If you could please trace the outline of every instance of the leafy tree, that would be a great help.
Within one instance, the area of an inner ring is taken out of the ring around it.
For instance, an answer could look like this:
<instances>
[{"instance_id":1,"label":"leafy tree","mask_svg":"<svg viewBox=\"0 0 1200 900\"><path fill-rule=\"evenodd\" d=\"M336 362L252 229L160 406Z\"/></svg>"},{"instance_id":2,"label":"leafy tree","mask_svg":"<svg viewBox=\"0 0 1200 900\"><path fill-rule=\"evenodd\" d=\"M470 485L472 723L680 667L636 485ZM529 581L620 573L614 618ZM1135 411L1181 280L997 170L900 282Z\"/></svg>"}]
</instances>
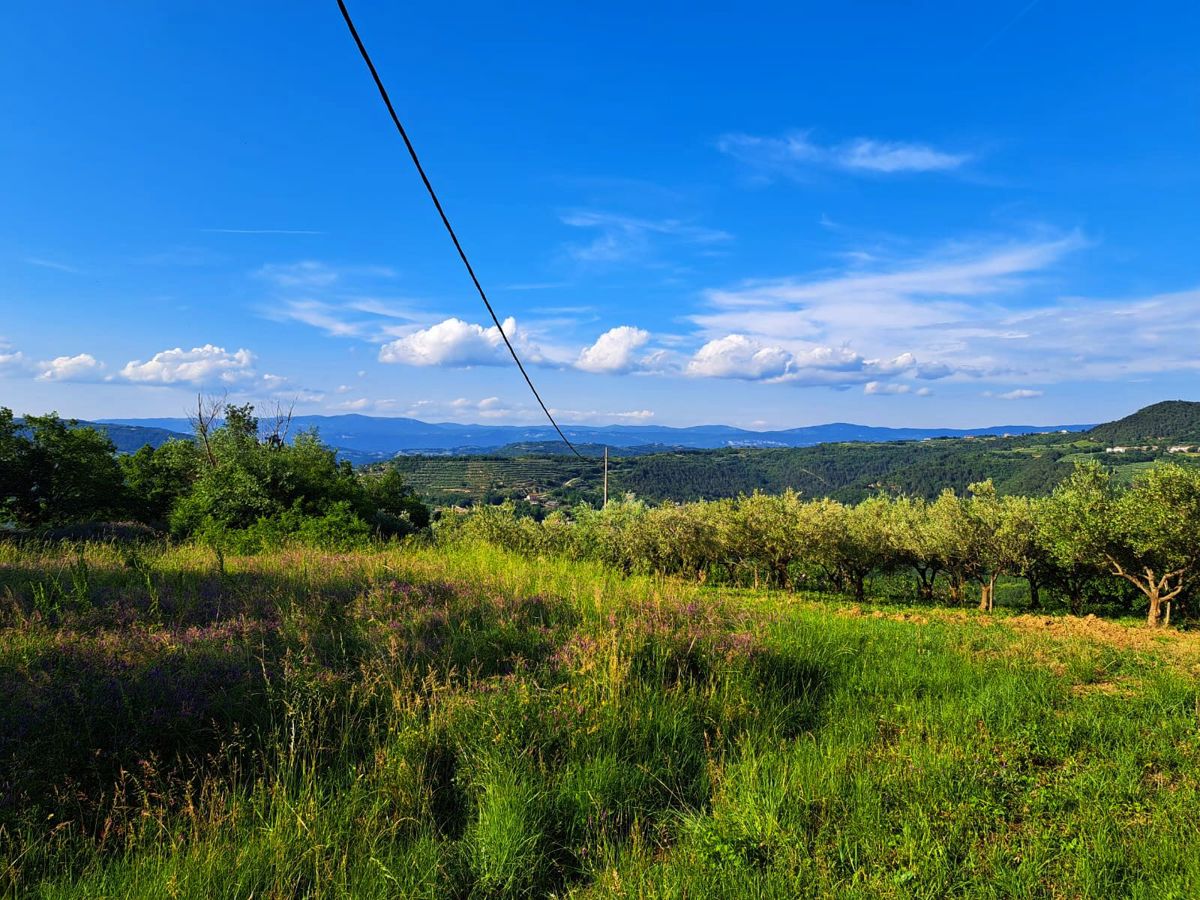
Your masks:
<instances>
[{"instance_id":1,"label":"leafy tree","mask_svg":"<svg viewBox=\"0 0 1200 900\"><path fill-rule=\"evenodd\" d=\"M1038 528L1038 539L1053 569L1055 583L1066 595L1073 613L1082 614L1086 585L1105 569L1113 493L1109 477L1097 461L1078 463L1071 476L1059 485L1048 500L1042 505Z\"/></svg>"},{"instance_id":2,"label":"leafy tree","mask_svg":"<svg viewBox=\"0 0 1200 900\"><path fill-rule=\"evenodd\" d=\"M0 477L7 481L5 504L9 514L20 524L34 527L106 519L126 511L126 497L121 470L114 455L115 449L106 435L90 427L80 428L75 420L65 421L53 413L45 416L26 416L19 431L15 428L10 412L6 409L0 419L0 470L8 470Z\"/></svg>"},{"instance_id":3,"label":"leafy tree","mask_svg":"<svg viewBox=\"0 0 1200 900\"><path fill-rule=\"evenodd\" d=\"M377 532L383 536L400 535L427 528L430 523L429 508L419 500L402 475L394 466L379 474L364 475L361 482L367 504L373 511L371 518Z\"/></svg>"},{"instance_id":4,"label":"leafy tree","mask_svg":"<svg viewBox=\"0 0 1200 900\"><path fill-rule=\"evenodd\" d=\"M1113 574L1128 581L1144 594L1148 602L1147 623L1152 627L1169 624L1172 602L1181 595L1200 564L1200 472L1173 464L1159 464L1137 477L1130 489L1119 495L1111 505L1104 554Z\"/></svg>"},{"instance_id":5,"label":"leafy tree","mask_svg":"<svg viewBox=\"0 0 1200 900\"><path fill-rule=\"evenodd\" d=\"M162 528L169 522L172 510L181 498L189 492L201 469L202 461L200 450L193 441L170 440L156 448L146 444L136 452L119 458L134 518Z\"/></svg>"},{"instance_id":6,"label":"leafy tree","mask_svg":"<svg viewBox=\"0 0 1200 900\"><path fill-rule=\"evenodd\" d=\"M994 608L995 585L1000 576L1006 574L1020 574L1033 569L1039 550L1031 506L1025 498L999 497L991 479L968 486L972 496L965 505L976 543L977 563L974 574L981 586L979 607L980 611L990 611Z\"/></svg>"},{"instance_id":7,"label":"leafy tree","mask_svg":"<svg viewBox=\"0 0 1200 900\"><path fill-rule=\"evenodd\" d=\"M942 548L938 531L934 528L928 502L921 498L900 497L893 501L887 511L887 516L897 563L912 567L916 577L918 602L929 602L933 600L937 575L942 571Z\"/></svg>"},{"instance_id":8,"label":"leafy tree","mask_svg":"<svg viewBox=\"0 0 1200 900\"><path fill-rule=\"evenodd\" d=\"M812 552L815 547L813 521L797 493L789 490L779 495L769 495L757 492L738 499L727 538L739 551L742 558L752 566L756 584L761 570L769 583L784 588L792 587L791 565Z\"/></svg>"},{"instance_id":9,"label":"leafy tree","mask_svg":"<svg viewBox=\"0 0 1200 900\"><path fill-rule=\"evenodd\" d=\"M948 576L951 600L960 604L964 602L967 583L977 576L981 568L980 546L978 524L970 515L965 500L946 488L928 508L930 533L941 567Z\"/></svg>"},{"instance_id":10,"label":"leafy tree","mask_svg":"<svg viewBox=\"0 0 1200 900\"><path fill-rule=\"evenodd\" d=\"M817 501L812 507L817 516L817 533L815 542L820 559L842 589L850 591L858 602L865 601L865 580L873 570L890 568L896 558L887 513L891 503L885 497L874 497L854 506L849 506L833 501Z\"/></svg>"},{"instance_id":11,"label":"leafy tree","mask_svg":"<svg viewBox=\"0 0 1200 900\"><path fill-rule=\"evenodd\" d=\"M0 407L0 524L15 518L19 499L25 492L26 481L25 474L28 463L29 442L22 437L11 408Z\"/></svg>"}]
</instances>

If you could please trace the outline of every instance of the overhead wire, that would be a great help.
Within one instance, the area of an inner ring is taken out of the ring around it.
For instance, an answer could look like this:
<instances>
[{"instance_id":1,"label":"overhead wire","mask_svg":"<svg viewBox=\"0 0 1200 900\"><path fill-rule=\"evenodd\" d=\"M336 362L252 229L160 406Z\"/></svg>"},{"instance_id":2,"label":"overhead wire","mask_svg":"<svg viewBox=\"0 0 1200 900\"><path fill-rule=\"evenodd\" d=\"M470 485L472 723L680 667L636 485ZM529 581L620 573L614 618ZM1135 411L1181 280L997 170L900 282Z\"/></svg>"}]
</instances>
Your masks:
<instances>
[{"instance_id":1,"label":"overhead wire","mask_svg":"<svg viewBox=\"0 0 1200 900\"><path fill-rule=\"evenodd\" d=\"M428 193L476 289L507 348L529 388L545 415L561 439L577 458L584 458L567 437L544 402L510 340L460 242L416 152L415 148L395 109L387 91L375 66L355 26L344 0L337 0L338 7L396 128L400 135Z\"/></svg>"}]
</instances>

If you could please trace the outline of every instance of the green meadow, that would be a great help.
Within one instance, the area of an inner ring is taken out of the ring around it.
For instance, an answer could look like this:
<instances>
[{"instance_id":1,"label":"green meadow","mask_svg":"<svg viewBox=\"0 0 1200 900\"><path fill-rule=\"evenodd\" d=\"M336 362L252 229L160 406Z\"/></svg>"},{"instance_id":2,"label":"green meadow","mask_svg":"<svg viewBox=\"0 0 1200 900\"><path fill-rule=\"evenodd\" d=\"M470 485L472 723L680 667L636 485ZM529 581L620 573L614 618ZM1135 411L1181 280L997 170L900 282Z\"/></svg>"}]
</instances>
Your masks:
<instances>
[{"instance_id":1,"label":"green meadow","mask_svg":"<svg viewBox=\"0 0 1200 900\"><path fill-rule=\"evenodd\" d=\"M1193 846L1200 824L1200 640L1191 633L1121 621L849 602L819 595L706 587L662 577L625 577L592 563L517 556L483 546L394 545L342 554L291 549L215 562L211 550L195 545L97 545L0 545L0 895L54 897L1188 897L1200 894L1200 863Z\"/></svg>"}]
</instances>

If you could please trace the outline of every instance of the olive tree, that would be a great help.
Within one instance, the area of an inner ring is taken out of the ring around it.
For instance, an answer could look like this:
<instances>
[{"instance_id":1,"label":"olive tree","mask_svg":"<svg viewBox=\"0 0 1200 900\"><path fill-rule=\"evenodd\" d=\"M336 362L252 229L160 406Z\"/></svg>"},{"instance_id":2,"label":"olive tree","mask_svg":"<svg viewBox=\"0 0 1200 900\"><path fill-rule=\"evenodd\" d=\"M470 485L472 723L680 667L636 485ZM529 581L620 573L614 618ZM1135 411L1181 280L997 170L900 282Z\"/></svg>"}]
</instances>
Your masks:
<instances>
[{"instance_id":1,"label":"olive tree","mask_svg":"<svg viewBox=\"0 0 1200 900\"><path fill-rule=\"evenodd\" d=\"M1183 592L1200 565L1200 471L1171 464L1159 464L1136 477L1130 489L1118 495L1112 503L1104 556L1113 574L1128 581L1144 594L1148 602L1147 625L1156 627L1170 624L1171 605Z\"/></svg>"}]
</instances>

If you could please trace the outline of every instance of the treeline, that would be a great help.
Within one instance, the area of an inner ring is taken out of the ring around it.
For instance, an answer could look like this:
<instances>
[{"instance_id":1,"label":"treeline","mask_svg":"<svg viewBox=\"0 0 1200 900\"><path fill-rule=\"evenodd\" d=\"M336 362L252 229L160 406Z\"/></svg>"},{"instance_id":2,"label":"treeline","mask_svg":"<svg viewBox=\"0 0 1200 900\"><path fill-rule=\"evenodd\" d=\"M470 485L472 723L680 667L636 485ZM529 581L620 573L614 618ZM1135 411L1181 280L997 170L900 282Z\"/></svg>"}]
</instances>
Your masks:
<instances>
[{"instance_id":1,"label":"treeline","mask_svg":"<svg viewBox=\"0 0 1200 900\"><path fill-rule=\"evenodd\" d=\"M401 536L429 526L429 512L394 469L360 474L322 443L314 429L288 439L286 415L263 423L251 405L201 404L194 418L195 440L172 440L156 448L146 445L133 454L119 455L105 433L52 415L15 418L11 410L0 407L0 526L43 535L100 534L114 522L134 523L149 531L200 538L222 549L250 552L297 538L322 545L349 545L368 538Z\"/></svg>"},{"instance_id":2,"label":"treeline","mask_svg":"<svg viewBox=\"0 0 1200 900\"><path fill-rule=\"evenodd\" d=\"M1041 608L1048 592L1078 614L1103 597L1127 610L1144 609L1150 626L1169 625L1173 609L1194 597L1192 578L1200 564L1200 470L1162 463L1137 476L1129 487L1118 486L1097 462L1081 463L1047 498L999 494L990 480L972 484L964 495L948 489L935 498L876 496L855 504L830 499L806 500L792 490L776 495L756 493L732 499L652 506L630 498L599 509L581 505L568 514L554 513L540 522L513 514L512 506L477 507L465 512L446 512L434 526L441 540L482 540L528 554L559 554L602 561L628 572L661 573L732 584L831 589L864 599L870 576L908 574L915 597L922 602L978 603L981 609L992 609L999 578L1022 578L1028 585L1031 608Z\"/></svg>"}]
</instances>

